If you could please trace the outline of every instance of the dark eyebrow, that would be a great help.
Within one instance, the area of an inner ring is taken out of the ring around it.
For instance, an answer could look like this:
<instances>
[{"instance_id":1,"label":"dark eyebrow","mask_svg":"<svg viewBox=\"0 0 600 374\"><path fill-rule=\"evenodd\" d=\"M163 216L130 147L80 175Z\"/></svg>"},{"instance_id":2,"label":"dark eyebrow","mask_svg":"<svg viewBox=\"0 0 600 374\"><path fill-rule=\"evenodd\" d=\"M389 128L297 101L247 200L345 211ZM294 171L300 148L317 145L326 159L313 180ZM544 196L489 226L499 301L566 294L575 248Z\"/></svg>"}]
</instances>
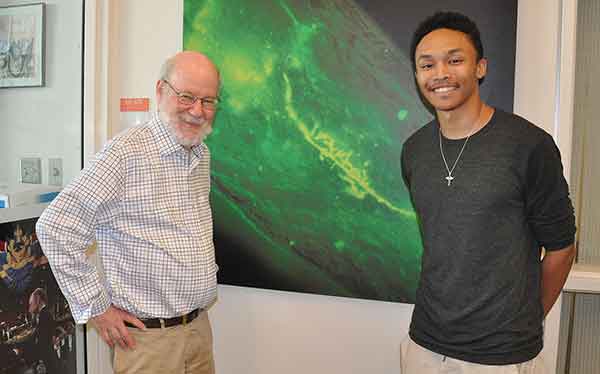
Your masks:
<instances>
[{"instance_id":1,"label":"dark eyebrow","mask_svg":"<svg viewBox=\"0 0 600 374\"><path fill-rule=\"evenodd\" d=\"M430 59L434 57L431 55L425 54L423 55L418 56L417 60L428 59Z\"/></svg>"},{"instance_id":2,"label":"dark eyebrow","mask_svg":"<svg viewBox=\"0 0 600 374\"><path fill-rule=\"evenodd\" d=\"M455 49L451 49L446 52L446 55L450 55L458 53L462 53L464 50L461 48L453 48ZM433 55L428 54L424 54L417 57L417 60L426 59L432 59L433 57Z\"/></svg>"}]
</instances>

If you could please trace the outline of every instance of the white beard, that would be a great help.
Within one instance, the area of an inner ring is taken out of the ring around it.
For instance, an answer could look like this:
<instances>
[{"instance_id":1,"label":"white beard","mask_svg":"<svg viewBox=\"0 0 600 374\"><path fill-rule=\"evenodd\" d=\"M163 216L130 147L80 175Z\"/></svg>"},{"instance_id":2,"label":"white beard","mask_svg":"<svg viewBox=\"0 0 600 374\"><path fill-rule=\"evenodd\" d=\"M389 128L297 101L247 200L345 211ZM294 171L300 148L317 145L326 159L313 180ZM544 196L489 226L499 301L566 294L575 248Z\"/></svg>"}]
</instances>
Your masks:
<instances>
[{"instance_id":1,"label":"white beard","mask_svg":"<svg viewBox=\"0 0 600 374\"><path fill-rule=\"evenodd\" d=\"M169 131L179 144L185 147L190 147L201 144L208 135L212 132L212 126L207 122L200 126L198 133L194 136L185 136L179 131L175 128L169 124L168 125Z\"/></svg>"},{"instance_id":2,"label":"white beard","mask_svg":"<svg viewBox=\"0 0 600 374\"><path fill-rule=\"evenodd\" d=\"M161 119L166 125L169 132L175 139L177 143L185 147L190 147L201 144L204 140L212 131L212 125L207 121L201 124L195 125L199 127L196 135L192 136L185 136L183 132L179 130L173 125L172 125L170 120L163 112L159 112Z\"/></svg>"}]
</instances>

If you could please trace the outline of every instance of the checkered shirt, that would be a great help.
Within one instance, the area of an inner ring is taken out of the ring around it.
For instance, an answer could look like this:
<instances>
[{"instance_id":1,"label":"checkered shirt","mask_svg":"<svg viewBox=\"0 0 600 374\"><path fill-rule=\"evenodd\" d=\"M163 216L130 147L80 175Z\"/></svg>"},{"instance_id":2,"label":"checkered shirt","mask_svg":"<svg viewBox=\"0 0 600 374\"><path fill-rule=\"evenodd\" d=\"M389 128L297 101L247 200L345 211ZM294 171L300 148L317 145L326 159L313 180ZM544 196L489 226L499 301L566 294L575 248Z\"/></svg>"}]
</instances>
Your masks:
<instances>
[{"instance_id":1,"label":"checkered shirt","mask_svg":"<svg viewBox=\"0 0 600 374\"><path fill-rule=\"evenodd\" d=\"M38 221L36 229L39 240L59 285L69 302L73 316L78 323L84 323L92 317L101 314L112 304L127 311L140 318L168 318L185 314L197 308L209 306L216 299L216 278L217 266L215 262L211 211L209 203L210 179L210 154L205 144L195 146L189 151L177 144L157 114L147 123L127 130L108 143L105 147L72 183L68 185L46 209ZM88 260L85 251L95 241L104 272L103 278Z\"/></svg>"}]
</instances>

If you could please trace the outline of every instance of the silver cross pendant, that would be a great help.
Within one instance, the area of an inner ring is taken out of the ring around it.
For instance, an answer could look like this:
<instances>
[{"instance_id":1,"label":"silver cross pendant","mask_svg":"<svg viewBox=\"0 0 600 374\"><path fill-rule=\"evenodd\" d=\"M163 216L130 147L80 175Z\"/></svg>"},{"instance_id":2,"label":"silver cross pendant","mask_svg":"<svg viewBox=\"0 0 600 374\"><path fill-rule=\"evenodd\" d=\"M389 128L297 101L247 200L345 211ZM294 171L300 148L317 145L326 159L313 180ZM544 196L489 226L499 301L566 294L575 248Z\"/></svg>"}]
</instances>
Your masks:
<instances>
[{"instance_id":1,"label":"silver cross pendant","mask_svg":"<svg viewBox=\"0 0 600 374\"><path fill-rule=\"evenodd\" d=\"M451 186L451 182L455 178L450 175L449 175L444 178L447 180L448 186Z\"/></svg>"}]
</instances>

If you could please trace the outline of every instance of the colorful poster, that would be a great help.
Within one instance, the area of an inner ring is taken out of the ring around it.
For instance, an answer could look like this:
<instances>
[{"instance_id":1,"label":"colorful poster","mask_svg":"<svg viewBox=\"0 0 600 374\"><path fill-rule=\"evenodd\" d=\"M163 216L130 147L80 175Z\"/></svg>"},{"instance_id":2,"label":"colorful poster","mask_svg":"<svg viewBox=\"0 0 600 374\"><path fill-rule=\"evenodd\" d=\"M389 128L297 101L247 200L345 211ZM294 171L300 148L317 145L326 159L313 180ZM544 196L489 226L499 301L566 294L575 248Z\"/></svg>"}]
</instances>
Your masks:
<instances>
[{"instance_id":1,"label":"colorful poster","mask_svg":"<svg viewBox=\"0 0 600 374\"><path fill-rule=\"evenodd\" d=\"M183 40L184 49L202 51L214 60L220 69L223 84L222 101L212 133L207 142L212 152L212 203L215 225L215 239L220 282L226 284L400 302L413 302L420 269L422 246L416 217L401 176L400 157L403 141L433 116L421 102L414 85L414 76L408 53L410 37L418 22L444 6L445 2L381 1L321 0L310 1L276 0L252 1L185 0ZM493 104L508 110L512 109L516 23L516 1L478 1L478 15L469 1L448 1L454 10L467 9L466 13L481 24L492 57L502 57L493 61L482 94Z\"/></svg>"},{"instance_id":2,"label":"colorful poster","mask_svg":"<svg viewBox=\"0 0 600 374\"><path fill-rule=\"evenodd\" d=\"M83 356L83 352L76 352L76 339L82 339L81 334L77 334L74 321L71 316L68 304L60 291L35 235L35 218L20 221L0 224L0 374L34 373L39 374L73 374L77 373L76 356Z\"/></svg>"}]
</instances>

